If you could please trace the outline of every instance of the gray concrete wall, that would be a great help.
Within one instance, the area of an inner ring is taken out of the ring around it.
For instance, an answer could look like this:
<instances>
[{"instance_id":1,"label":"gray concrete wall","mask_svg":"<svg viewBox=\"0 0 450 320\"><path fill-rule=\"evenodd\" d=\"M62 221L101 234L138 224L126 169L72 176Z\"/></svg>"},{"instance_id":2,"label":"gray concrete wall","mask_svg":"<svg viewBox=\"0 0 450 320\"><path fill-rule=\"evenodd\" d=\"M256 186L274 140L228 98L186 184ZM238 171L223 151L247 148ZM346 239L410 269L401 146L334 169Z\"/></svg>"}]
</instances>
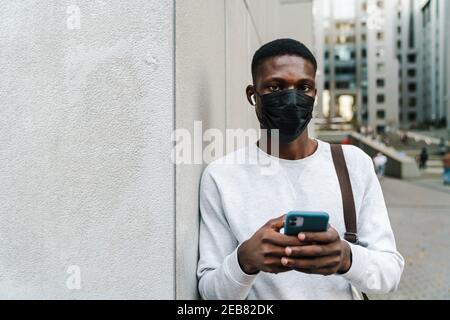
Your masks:
<instances>
[{"instance_id":1,"label":"gray concrete wall","mask_svg":"<svg viewBox=\"0 0 450 320\"><path fill-rule=\"evenodd\" d=\"M140 0L129 2L80 0L75 7L71 2L45 3L30 1L3 1L0 5L0 106L0 273L0 298L97 299L140 298L197 298L198 198L199 178L206 163L175 166L171 160L174 142L171 136L174 128L184 128L193 133L195 121L202 121L202 129L258 128L257 119L245 96L245 87L251 83L250 66L252 54L261 44L279 37L294 37L312 46L311 6L310 1L250 0ZM296 33L297 26L280 13L297 11L306 24Z\"/></svg>"},{"instance_id":2,"label":"gray concrete wall","mask_svg":"<svg viewBox=\"0 0 450 320\"><path fill-rule=\"evenodd\" d=\"M195 0L176 1L176 127L186 129L193 134L195 121L203 121L203 130L210 128L225 129L226 106L225 75L225 1ZM197 293L196 265L197 261L198 235L198 191L199 181L203 166L199 164L186 164L176 166L176 287L176 297L180 299L191 299L196 297Z\"/></svg>"},{"instance_id":3,"label":"gray concrete wall","mask_svg":"<svg viewBox=\"0 0 450 320\"><path fill-rule=\"evenodd\" d=\"M173 126L173 0L97 1L29 1L1 1L0 9L0 200L0 298L50 298L55 299L128 298L174 298L174 168L169 159L172 144L170 138ZM81 275L80 290L74 280L78 269Z\"/></svg>"}]
</instances>

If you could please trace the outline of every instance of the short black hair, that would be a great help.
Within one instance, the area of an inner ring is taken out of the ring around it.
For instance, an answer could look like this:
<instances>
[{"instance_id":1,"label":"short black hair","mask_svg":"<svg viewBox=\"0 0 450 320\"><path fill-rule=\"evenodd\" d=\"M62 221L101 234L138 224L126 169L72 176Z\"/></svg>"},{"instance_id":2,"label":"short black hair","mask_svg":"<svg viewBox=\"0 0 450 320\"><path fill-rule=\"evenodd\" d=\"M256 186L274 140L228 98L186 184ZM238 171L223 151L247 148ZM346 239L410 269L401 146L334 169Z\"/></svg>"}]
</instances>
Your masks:
<instances>
[{"instance_id":1,"label":"short black hair","mask_svg":"<svg viewBox=\"0 0 450 320\"><path fill-rule=\"evenodd\" d=\"M311 63L317 72L317 62L314 56L310 50L302 43L298 41L293 39L286 38L284 39L278 39L270 42L264 45L259 49L255 53L253 57L251 68L253 80L255 80L258 67L262 64L263 61L269 58L279 56L285 55L289 55L298 56L303 58Z\"/></svg>"}]
</instances>

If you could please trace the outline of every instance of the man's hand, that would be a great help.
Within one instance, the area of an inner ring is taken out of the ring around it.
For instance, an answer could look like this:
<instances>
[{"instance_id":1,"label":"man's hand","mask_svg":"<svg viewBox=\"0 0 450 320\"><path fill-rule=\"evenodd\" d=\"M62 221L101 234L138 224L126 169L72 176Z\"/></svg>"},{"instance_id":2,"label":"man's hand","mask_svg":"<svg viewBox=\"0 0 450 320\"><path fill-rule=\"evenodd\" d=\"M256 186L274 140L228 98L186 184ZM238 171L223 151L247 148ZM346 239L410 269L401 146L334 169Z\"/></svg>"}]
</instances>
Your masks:
<instances>
[{"instance_id":1,"label":"man's hand","mask_svg":"<svg viewBox=\"0 0 450 320\"><path fill-rule=\"evenodd\" d=\"M280 229L284 227L285 215L269 221L248 240L243 243L238 250L238 257L239 263L243 271L248 274L255 274L261 271L271 273L278 273L290 271L293 269L288 266L283 266L281 259L286 256L286 247L299 248L303 245L298 237L287 236L280 233Z\"/></svg>"},{"instance_id":2,"label":"man's hand","mask_svg":"<svg viewBox=\"0 0 450 320\"><path fill-rule=\"evenodd\" d=\"M337 273L344 274L351 268L351 249L347 242L341 240L337 231L330 226L327 232L317 233L299 233L298 238L301 243L301 246L289 246L285 248L285 255L282 259L282 265L303 273L326 275L332 275Z\"/></svg>"}]
</instances>

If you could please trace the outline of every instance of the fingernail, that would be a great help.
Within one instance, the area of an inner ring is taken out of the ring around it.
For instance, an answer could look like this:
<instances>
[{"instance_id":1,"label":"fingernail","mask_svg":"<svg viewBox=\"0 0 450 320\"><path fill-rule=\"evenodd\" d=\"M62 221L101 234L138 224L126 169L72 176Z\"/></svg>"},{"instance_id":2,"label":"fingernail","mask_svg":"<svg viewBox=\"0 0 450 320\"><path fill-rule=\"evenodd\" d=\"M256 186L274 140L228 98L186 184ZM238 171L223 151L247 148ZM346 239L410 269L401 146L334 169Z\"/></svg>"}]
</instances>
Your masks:
<instances>
[{"instance_id":1,"label":"fingernail","mask_svg":"<svg viewBox=\"0 0 450 320\"><path fill-rule=\"evenodd\" d=\"M290 247L286 247L285 251L286 253L286 255L290 256L292 253L292 249Z\"/></svg>"},{"instance_id":2,"label":"fingernail","mask_svg":"<svg viewBox=\"0 0 450 320\"><path fill-rule=\"evenodd\" d=\"M300 233L298 236L299 240L303 241L304 239L305 241L306 235L304 233Z\"/></svg>"},{"instance_id":3,"label":"fingernail","mask_svg":"<svg viewBox=\"0 0 450 320\"><path fill-rule=\"evenodd\" d=\"M287 258L284 258L284 256L281 260L282 264L285 266L289 263L288 262Z\"/></svg>"}]
</instances>

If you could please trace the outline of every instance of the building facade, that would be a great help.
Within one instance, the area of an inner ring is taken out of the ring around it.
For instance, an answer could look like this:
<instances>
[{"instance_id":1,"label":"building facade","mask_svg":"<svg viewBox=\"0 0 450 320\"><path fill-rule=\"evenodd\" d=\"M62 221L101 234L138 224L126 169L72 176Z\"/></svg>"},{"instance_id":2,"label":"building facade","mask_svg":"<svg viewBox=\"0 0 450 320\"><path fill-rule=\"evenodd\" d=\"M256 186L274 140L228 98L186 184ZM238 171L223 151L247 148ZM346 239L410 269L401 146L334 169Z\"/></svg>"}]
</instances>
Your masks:
<instances>
[{"instance_id":1,"label":"building facade","mask_svg":"<svg viewBox=\"0 0 450 320\"><path fill-rule=\"evenodd\" d=\"M424 70L421 66L421 61L425 58L422 51L423 47L421 4L415 0L398 0L397 15L396 40L397 58L400 64L399 73L399 90L400 122L402 128L408 129L416 127L426 119L427 114L422 107L424 104L424 95L423 76Z\"/></svg>"},{"instance_id":2,"label":"building facade","mask_svg":"<svg viewBox=\"0 0 450 320\"><path fill-rule=\"evenodd\" d=\"M421 28L421 57L419 64L422 71L422 78L421 85L423 89L422 116L422 120L435 126L443 126L446 121L450 129L449 121L450 113L450 104L449 100L450 84L449 64L450 64L449 32L450 28L450 5L449 1L443 0L427 0L420 3L420 10L421 22L418 27Z\"/></svg>"},{"instance_id":3,"label":"building facade","mask_svg":"<svg viewBox=\"0 0 450 320\"><path fill-rule=\"evenodd\" d=\"M369 126L380 132L399 126L398 87L398 63L394 46L395 41L394 26L396 19L393 1L371 0L344 0L340 1L324 0L317 0L317 6L323 10L316 10L316 22L315 27L321 31L316 33L321 37L324 44L323 51L324 63L323 68L324 80L323 112L324 116L333 119L340 118L340 121L352 122L356 126Z\"/></svg>"}]
</instances>

